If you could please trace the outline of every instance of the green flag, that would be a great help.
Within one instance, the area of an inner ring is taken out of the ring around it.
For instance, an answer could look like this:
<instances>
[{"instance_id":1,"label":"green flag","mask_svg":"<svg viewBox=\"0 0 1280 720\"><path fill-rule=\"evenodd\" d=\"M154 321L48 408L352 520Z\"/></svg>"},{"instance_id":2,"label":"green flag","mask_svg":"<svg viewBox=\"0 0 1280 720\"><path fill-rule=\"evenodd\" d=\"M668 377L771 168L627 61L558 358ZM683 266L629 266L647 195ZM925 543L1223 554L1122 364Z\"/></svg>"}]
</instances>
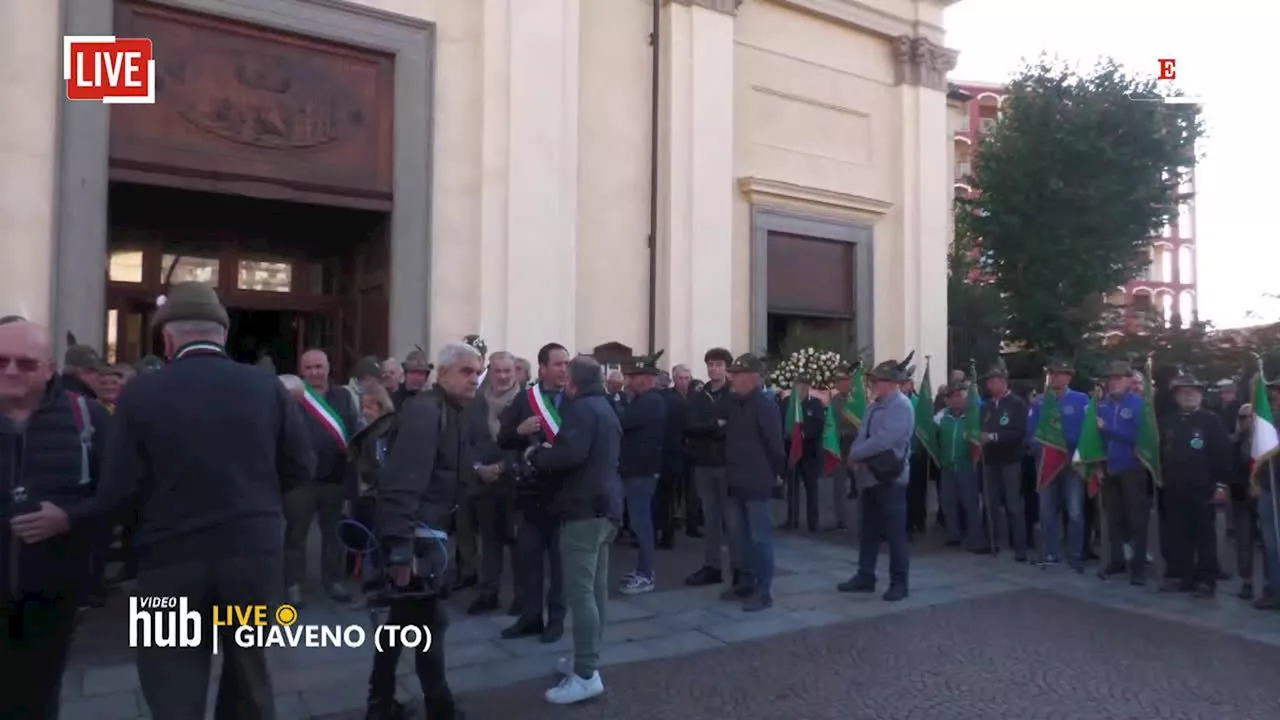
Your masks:
<instances>
[{"instance_id":1,"label":"green flag","mask_svg":"<svg viewBox=\"0 0 1280 720\"><path fill-rule=\"evenodd\" d=\"M934 463L938 464L937 459L939 454L937 450L937 426L934 420L933 399L930 377L929 361L926 357L926 364L921 384L914 402L915 436L921 447L930 457Z\"/></svg>"},{"instance_id":2,"label":"green flag","mask_svg":"<svg viewBox=\"0 0 1280 720\"><path fill-rule=\"evenodd\" d=\"M1049 486L1069 463L1068 447L1063 429L1062 415L1057 396L1046 380L1045 392L1038 413L1034 438L1040 449L1040 457L1037 470L1037 491L1042 491Z\"/></svg>"},{"instance_id":3,"label":"green flag","mask_svg":"<svg viewBox=\"0 0 1280 720\"><path fill-rule=\"evenodd\" d=\"M845 419L856 428L860 428L867 411L867 391L864 371L860 361L853 371L851 379L851 390L840 411L844 414Z\"/></svg>"},{"instance_id":4,"label":"green flag","mask_svg":"<svg viewBox=\"0 0 1280 720\"><path fill-rule=\"evenodd\" d=\"M1101 487L1101 481L1105 466L1106 454L1098 424L1097 404L1091 395L1085 414L1080 436L1073 458L1073 464L1086 480L1089 497L1095 497Z\"/></svg>"},{"instance_id":5,"label":"green flag","mask_svg":"<svg viewBox=\"0 0 1280 720\"><path fill-rule=\"evenodd\" d=\"M834 404L828 404L826 408L822 443L824 463L824 474L829 474L837 468L841 461L841 451L838 434Z\"/></svg>"},{"instance_id":6,"label":"green flag","mask_svg":"<svg viewBox=\"0 0 1280 720\"><path fill-rule=\"evenodd\" d=\"M1153 361L1149 355L1144 375L1143 404L1135 450L1139 460L1151 474L1154 482L1157 486L1162 486L1162 477L1160 461L1160 439L1155 409L1153 381Z\"/></svg>"},{"instance_id":7,"label":"green flag","mask_svg":"<svg viewBox=\"0 0 1280 720\"><path fill-rule=\"evenodd\" d=\"M970 445L972 461L976 465L980 462L982 454L981 421L981 400L978 388L978 377L976 371L976 365L971 360L970 371L971 379L969 383L964 423L964 437Z\"/></svg>"}]
</instances>

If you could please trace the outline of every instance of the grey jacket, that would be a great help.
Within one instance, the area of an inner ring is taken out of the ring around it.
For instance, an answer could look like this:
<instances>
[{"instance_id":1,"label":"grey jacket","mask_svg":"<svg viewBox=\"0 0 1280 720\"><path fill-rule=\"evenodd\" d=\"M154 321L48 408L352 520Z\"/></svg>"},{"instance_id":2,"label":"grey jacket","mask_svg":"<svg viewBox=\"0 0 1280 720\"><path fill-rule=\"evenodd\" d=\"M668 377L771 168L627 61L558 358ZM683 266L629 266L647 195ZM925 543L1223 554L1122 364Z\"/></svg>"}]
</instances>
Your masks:
<instances>
[{"instance_id":1,"label":"grey jacket","mask_svg":"<svg viewBox=\"0 0 1280 720\"><path fill-rule=\"evenodd\" d=\"M852 463L860 463L886 449L905 459L901 473L895 482L900 485L908 485L911 443L914 432L914 406L906 395L898 390L888 395L877 398L868 409L867 414L849 452L848 460ZM873 475L864 466L856 472L857 486L861 488L875 486L877 482Z\"/></svg>"}]
</instances>

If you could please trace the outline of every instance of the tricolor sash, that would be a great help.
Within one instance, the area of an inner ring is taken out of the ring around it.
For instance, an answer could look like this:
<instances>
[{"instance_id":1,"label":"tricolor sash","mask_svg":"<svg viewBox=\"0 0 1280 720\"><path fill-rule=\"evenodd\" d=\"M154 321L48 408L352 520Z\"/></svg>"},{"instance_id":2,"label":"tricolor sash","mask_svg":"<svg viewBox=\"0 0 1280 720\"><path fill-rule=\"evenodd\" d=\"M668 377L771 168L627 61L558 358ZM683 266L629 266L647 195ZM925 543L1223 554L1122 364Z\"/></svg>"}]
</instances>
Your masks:
<instances>
[{"instance_id":1,"label":"tricolor sash","mask_svg":"<svg viewBox=\"0 0 1280 720\"><path fill-rule=\"evenodd\" d=\"M305 391L302 401L303 405L311 415L321 422L330 433L343 451L347 449L348 444L346 428L341 418L320 394L309 386L305 386Z\"/></svg>"},{"instance_id":2,"label":"tricolor sash","mask_svg":"<svg viewBox=\"0 0 1280 720\"><path fill-rule=\"evenodd\" d=\"M539 386L535 384L526 391L532 410L540 419L543 433L546 437L548 443L553 443L560 429L560 417L554 402L549 402Z\"/></svg>"}]
</instances>

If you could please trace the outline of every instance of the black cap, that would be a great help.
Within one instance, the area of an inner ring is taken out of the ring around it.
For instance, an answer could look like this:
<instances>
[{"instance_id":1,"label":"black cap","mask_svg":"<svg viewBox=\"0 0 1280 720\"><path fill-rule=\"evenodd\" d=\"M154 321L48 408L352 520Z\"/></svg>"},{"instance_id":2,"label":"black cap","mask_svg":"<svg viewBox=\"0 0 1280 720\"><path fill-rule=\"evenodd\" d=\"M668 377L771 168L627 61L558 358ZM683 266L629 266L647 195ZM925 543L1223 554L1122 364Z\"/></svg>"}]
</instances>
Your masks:
<instances>
[{"instance_id":1,"label":"black cap","mask_svg":"<svg viewBox=\"0 0 1280 720\"><path fill-rule=\"evenodd\" d=\"M1120 377L1132 377L1134 372L1132 367L1127 361L1114 361L1109 364L1107 372L1107 377L1111 378Z\"/></svg>"},{"instance_id":2,"label":"black cap","mask_svg":"<svg viewBox=\"0 0 1280 720\"><path fill-rule=\"evenodd\" d=\"M358 361L355 366L353 375L358 380L381 377L382 367L378 358L371 356L366 356Z\"/></svg>"},{"instance_id":3,"label":"black cap","mask_svg":"<svg viewBox=\"0 0 1280 720\"><path fill-rule=\"evenodd\" d=\"M1194 388L1204 390L1207 386L1206 382L1201 381L1189 372L1182 372L1172 380L1170 385L1172 389L1187 388Z\"/></svg>"},{"instance_id":4,"label":"black cap","mask_svg":"<svg viewBox=\"0 0 1280 720\"><path fill-rule=\"evenodd\" d=\"M1073 374L1075 373L1074 365L1068 360L1062 358L1058 358L1050 361L1046 369L1050 373Z\"/></svg>"}]
</instances>

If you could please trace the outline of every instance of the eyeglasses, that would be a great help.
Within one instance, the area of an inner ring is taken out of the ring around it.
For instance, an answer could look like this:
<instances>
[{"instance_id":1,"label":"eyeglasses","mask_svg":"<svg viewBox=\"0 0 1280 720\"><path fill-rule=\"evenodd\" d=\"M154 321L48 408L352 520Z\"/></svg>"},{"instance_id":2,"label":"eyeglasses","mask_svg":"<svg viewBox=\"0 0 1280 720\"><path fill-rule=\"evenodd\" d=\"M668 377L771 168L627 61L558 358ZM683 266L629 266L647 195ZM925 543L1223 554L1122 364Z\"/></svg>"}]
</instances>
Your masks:
<instances>
[{"instance_id":1,"label":"eyeglasses","mask_svg":"<svg viewBox=\"0 0 1280 720\"><path fill-rule=\"evenodd\" d=\"M19 357L0 356L0 370L5 370L11 365L15 366L19 372L28 373L34 372L40 368L41 362L33 358Z\"/></svg>"}]
</instances>

